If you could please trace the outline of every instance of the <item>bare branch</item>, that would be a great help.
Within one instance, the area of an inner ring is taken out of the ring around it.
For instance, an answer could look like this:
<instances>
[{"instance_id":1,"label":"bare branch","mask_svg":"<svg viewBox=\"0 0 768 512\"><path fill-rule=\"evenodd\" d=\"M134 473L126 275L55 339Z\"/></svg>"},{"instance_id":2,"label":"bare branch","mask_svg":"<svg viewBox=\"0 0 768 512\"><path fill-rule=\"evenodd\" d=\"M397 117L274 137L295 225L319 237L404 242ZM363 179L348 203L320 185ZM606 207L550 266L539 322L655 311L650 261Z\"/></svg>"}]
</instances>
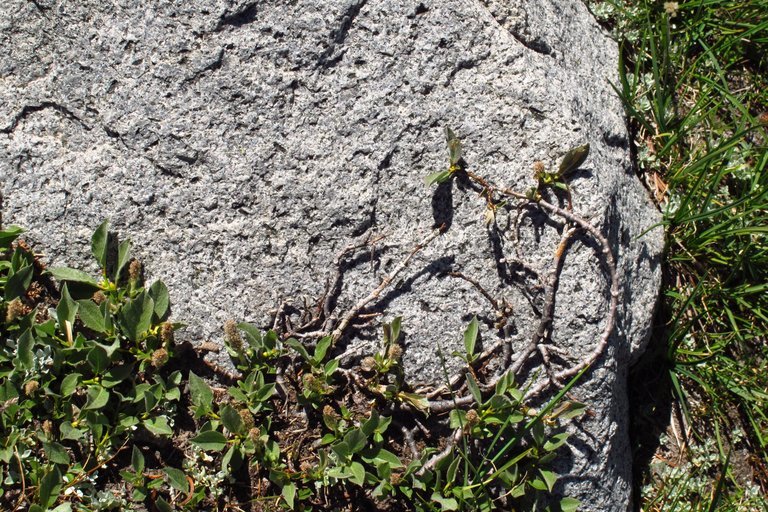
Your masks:
<instances>
[{"instance_id":1,"label":"bare branch","mask_svg":"<svg viewBox=\"0 0 768 512\"><path fill-rule=\"evenodd\" d=\"M384 278L379 286L372 292L353 306L345 315L337 326L331 333L334 344L340 339L346 329L363 308L379 297L383 291L387 289L398 275L406 268L414 256L442 233L441 229L436 229L415 246L413 250L401 261L391 274Z\"/></svg>"}]
</instances>

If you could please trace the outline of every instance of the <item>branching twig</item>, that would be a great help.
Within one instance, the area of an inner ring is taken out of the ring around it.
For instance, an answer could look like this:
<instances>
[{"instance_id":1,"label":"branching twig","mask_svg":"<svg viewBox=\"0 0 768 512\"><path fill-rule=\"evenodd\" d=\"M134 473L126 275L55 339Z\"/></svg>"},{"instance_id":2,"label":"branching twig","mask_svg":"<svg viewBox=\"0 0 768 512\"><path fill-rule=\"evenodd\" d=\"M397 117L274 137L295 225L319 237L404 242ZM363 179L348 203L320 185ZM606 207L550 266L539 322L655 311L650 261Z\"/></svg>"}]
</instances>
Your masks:
<instances>
[{"instance_id":1,"label":"branching twig","mask_svg":"<svg viewBox=\"0 0 768 512\"><path fill-rule=\"evenodd\" d=\"M486 298L491 304L495 311L501 312L498 301L492 296L481 286L479 282L471 278L460 272L456 271L452 271L448 272L448 276L459 278L464 280L468 282L473 285L478 292Z\"/></svg>"},{"instance_id":2,"label":"branching twig","mask_svg":"<svg viewBox=\"0 0 768 512\"><path fill-rule=\"evenodd\" d=\"M591 353L578 364L556 373L551 373L549 381L545 380L540 382L529 391L528 397L535 397L551 384L557 385L564 380L574 376L594 363L604 351L607 346L614 328L619 296L619 285L615 259L609 241L600 231L585 219L569 211L558 207L544 200L538 195L532 197L507 188L495 188L483 178L471 172L464 170L467 176L486 190L499 192L500 194L538 204L542 208L564 219L579 228L583 229L598 241L605 264L608 269L611 284L610 291L611 296L608 317L600 339ZM529 344L524 348L510 368L493 379L484 387L490 390L503 375L510 373L517 375L530 356L538 350L538 346L550 327L552 319L557 280L562 257L569 239L575 231L573 227L566 230L556 251L553 269L548 277L545 302L540 323ZM430 412L442 412L456 406L467 406L475 399L470 395L448 400L430 402Z\"/></svg>"},{"instance_id":3,"label":"branching twig","mask_svg":"<svg viewBox=\"0 0 768 512\"><path fill-rule=\"evenodd\" d=\"M324 322L323 329L328 332L331 328L333 320L334 321L330 298L334 298L340 293L343 274L342 267L343 259L349 254L363 247L370 246L382 240L384 237L383 235L372 240L368 234L361 242L354 243L346 247L337 257L334 263L335 267L335 272L326 296L323 301L323 306Z\"/></svg>"},{"instance_id":4,"label":"branching twig","mask_svg":"<svg viewBox=\"0 0 768 512\"><path fill-rule=\"evenodd\" d=\"M616 313L618 308L619 284L615 259L609 241L600 231L585 219L569 211L558 207L537 196L532 198L525 194L506 188L500 188L498 193L519 199L534 202L544 209L567 220L586 231L596 239L600 245L603 258L609 273L611 284L610 293L611 299L605 327L599 341L589 356L580 363L556 374L556 379L563 380L574 376L587 367L593 364L604 351L608 344L610 337L615 325ZM485 187L493 189L483 178L473 173L465 171L470 178ZM532 389L529 395L533 396L544 390L548 386L541 383Z\"/></svg>"},{"instance_id":5,"label":"branching twig","mask_svg":"<svg viewBox=\"0 0 768 512\"><path fill-rule=\"evenodd\" d=\"M17 449L14 445L14 455L17 460L19 468L19 476L20 474L22 488L21 489L19 498L13 510L19 510L26 496L26 482L25 477L21 459Z\"/></svg>"},{"instance_id":6,"label":"branching twig","mask_svg":"<svg viewBox=\"0 0 768 512\"><path fill-rule=\"evenodd\" d=\"M555 379L561 381L571 378L594 363L606 349L615 325L619 296L619 283L615 259L609 242L601 232L586 220L574 214L542 200L536 202L545 209L562 217L582 228L589 233L599 242L603 258L609 273L611 285L610 290L610 303L606 323L599 341L593 350L582 362L555 374ZM535 396L547 388L546 383L538 383L529 393L530 398ZM512 191L503 190L505 194ZM521 195L515 193L515 198Z\"/></svg>"},{"instance_id":7,"label":"branching twig","mask_svg":"<svg viewBox=\"0 0 768 512\"><path fill-rule=\"evenodd\" d=\"M426 237L418 244L414 248L387 277L384 278L379 286L372 292L353 306L345 315L334 330L330 334L335 344L340 339L346 329L362 309L370 303L378 298L382 292L388 288L394 280L407 266L416 253L425 247L441 234L442 229L436 229Z\"/></svg>"},{"instance_id":8,"label":"branching twig","mask_svg":"<svg viewBox=\"0 0 768 512\"><path fill-rule=\"evenodd\" d=\"M450 455L460 440L463 433L463 429L458 427L454 432L444 449L430 458L417 472L417 475L421 475L426 471L430 471L434 469L437 464L446 457Z\"/></svg>"},{"instance_id":9,"label":"branching twig","mask_svg":"<svg viewBox=\"0 0 768 512\"><path fill-rule=\"evenodd\" d=\"M545 337L551 324L554 310L554 303L557 287L557 282L563 256L568 242L576 230L571 228L564 232L559 243L554 255L552 267L547 279L545 300L542 317L536 330L533 334L529 343L517 356L515 362L507 369L502 371L482 387L487 391L495 387L496 383L507 373L517 375L531 355L537 351L538 346ZM430 412L443 412L450 409L455 405L465 406L473 403L474 399L470 394L459 398L430 402Z\"/></svg>"},{"instance_id":10,"label":"branching twig","mask_svg":"<svg viewBox=\"0 0 768 512\"><path fill-rule=\"evenodd\" d=\"M555 253L551 271L547 277L546 284L545 300L542 310L542 316L537 329L533 334L529 344L519 353L517 358L507 371L516 375L520 370L532 353L536 351L539 344L545 337L551 326L553 318L556 292L559 274L565 249L571 237L575 231L574 227L565 231L562 236Z\"/></svg>"}]
</instances>

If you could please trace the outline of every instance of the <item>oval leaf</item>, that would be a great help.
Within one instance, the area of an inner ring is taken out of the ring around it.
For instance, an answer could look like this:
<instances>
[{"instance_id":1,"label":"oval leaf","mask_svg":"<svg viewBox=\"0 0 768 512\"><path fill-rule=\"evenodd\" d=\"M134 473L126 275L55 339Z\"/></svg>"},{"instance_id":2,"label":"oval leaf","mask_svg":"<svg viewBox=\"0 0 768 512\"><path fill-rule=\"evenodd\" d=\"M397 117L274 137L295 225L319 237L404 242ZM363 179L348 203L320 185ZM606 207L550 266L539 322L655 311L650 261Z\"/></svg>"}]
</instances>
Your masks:
<instances>
[{"instance_id":1,"label":"oval leaf","mask_svg":"<svg viewBox=\"0 0 768 512\"><path fill-rule=\"evenodd\" d=\"M169 293L167 287L163 282L158 280L152 284L149 290L149 294L154 301L154 313L159 321L165 320L169 311L170 304Z\"/></svg>"},{"instance_id":2,"label":"oval leaf","mask_svg":"<svg viewBox=\"0 0 768 512\"><path fill-rule=\"evenodd\" d=\"M114 282L116 283L120 280L120 276L125 266L130 259L131 243L129 239L120 243L118 247L117 263L114 276Z\"/></svg>"},{"instance_id":3,"label":"oval leaf","mask_svg":"<svg viewBox=\"0 0 768 512\"><path fill-rule=\"evenodd\" d=\"M586 145L579 146L569 151L564 157L559 167L558 174L561 177L565 177L581 166L588 156L590 148L590 144L584 144Z\"/></svg>"},{"instance_id":4,"label":"oval leaf","mask_svg":"<svg viewBox=\"0 0 768 512\"><path fill-rule=\"evenodd\" d=\"M88 285L94 287L98 287L98 282L88 274L82 271L66 267L55 267L47 270L52 276L59 281L64 282L68 281Z\"/></svg>"},{"instance_id":5,"label":"oval leaf","mask_svg":"<svg viewBox=\"0 0 768 512\"><path fill-rule=\"evenodd\" d=\"M96 410L105 406L109 399L109 391L105 388L99 385L89 386L88 391L88 399L83 409L86 410Z\"/></svg>"},{"instance_id":6,"label":"oval leaf","mask_svg":"<svg viewBox=\"0 0 768 512\"><path fill-rule=\"evenodd\" d=\"M80 379L82 375L78 373L74 373L66 375L61 383L60 392L62 396L67 397L73 395L76 389Z\"/></svg>"},{"instance_id":7,"label":"oval leaf","mask_svg":"<svg viewBox=\"0 0 768 512\"><path fill-rule=\"evenodd\" d=\"M31 265L27 265L20 269L8 278L6 282L4 296L6 301L10 301L16 298L24 295L32 280L34 267Z\"/></svg>"},{"instance_id":8,"label":"oval leaf","mask_svg":"<svg viewBox=\"0 0 768 512\"><path fill-rule=\"evenodd\" d=\"M244 428L243 420L236 410L232 406L226 405L220 409L220 415L223 425L231 432L236 434L240 433Z\"/></svg>"},{"instance_id":9,"label":"oval leaf","mask_svg":"<svg viewBox=\"0 0 768 512\"><path fill-rule=\"evenodd\" d=\"M466 329L464 335L464 343L467 357L470 357L474 355L475 351L476 343L478 335L479 325L476 315L469 324Z\"/></svg>"},{"instance_id":10,"label":"oval leaf","mask_svg":"<svg viewBox=\"0 0 768 512\"><path fill-rule=\"evenodd\" d=\"M84 299L76 301L78 305L78 314L82 322L87 328L99 333L106 333L106 326L105 317L98 305L89 299Z\"/></svg>"},{"instance_id":11,"label":"oval leaf","mask_svg":"<svg viewBox=\"0 0 768 512\"><path fill-rule=\"evenodd\" d=\"M185 494L189 493L189 483L185 473L179 469L171 467L166 467L162 470L167 474L169 484L175 489Z\"/></svg>"},{"instance_id":12,"label":"oval leaf","mask_svg":"<svg viewBox=\"0 0 768 512\"><path fill-rule=\"evenodd\" d=\"M108 220L104 220L91 237L91 250L94 257L97 261L102 269L106 268L107 253L108 247L108 232L109 222Z\"/></svg>"},{"instance_id":13,"label":"oval leaf","mask_svg":"<svg viewBox=\"0 0 768 512\"><path fill-rule=\"evenodd\" d=\"M221 433L217 431L206 431L189 440L194 444L204 450L211 451L221 451L226 445L226 437Z\"/></svg>"},{"instance_id":14,"label":"oval leaf","mask_svg":"<svg viewBox=\"0 0 768 512\"><path fill-rule=\"evenodd\" d=\"M154 302L150 296L146 293L142 293L134 299L128 302L120 311L120 316L127 335L130 340L135 342L140 340L142 335L147 332L151 325L152 316L154 312Z\"/></svg>"},{"instance_id":15,"label":"oval leaf","mask_svg":"<svg viewBox=\"0 0 768 512\"><path fill-rule=\"evenodd\" d=\"M87 360L95 374L99 375L104 372L109 365L110 361L109 357L104 349L99 346L94 346L88 353Z\"/></svg>"}]
</instances>

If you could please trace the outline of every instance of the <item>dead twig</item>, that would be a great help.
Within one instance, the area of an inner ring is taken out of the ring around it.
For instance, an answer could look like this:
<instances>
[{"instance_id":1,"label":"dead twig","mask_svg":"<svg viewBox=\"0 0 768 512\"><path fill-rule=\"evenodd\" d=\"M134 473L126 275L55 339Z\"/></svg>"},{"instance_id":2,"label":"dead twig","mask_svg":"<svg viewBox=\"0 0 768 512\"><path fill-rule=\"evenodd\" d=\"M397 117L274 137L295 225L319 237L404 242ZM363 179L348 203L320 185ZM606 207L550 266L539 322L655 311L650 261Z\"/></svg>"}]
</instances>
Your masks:
<instances>
[{"instance_id":1,"label":"dead twig","mask_svg":"<svg viewBox=\"0 0 768 512\"><path fill-rule=\"evenodd\" d=\"M437 229L433 231L412 249L410 253L405 257L389 275L384 278L378 287L367 296L359 301L347 312L334 330L330 334L334 343L338 342L347 328L363 308L375 300L378 299L382 292L388 288L394 280L408 265L414 256L441 234L442 229Z\"/></svg>"}]
</instances>

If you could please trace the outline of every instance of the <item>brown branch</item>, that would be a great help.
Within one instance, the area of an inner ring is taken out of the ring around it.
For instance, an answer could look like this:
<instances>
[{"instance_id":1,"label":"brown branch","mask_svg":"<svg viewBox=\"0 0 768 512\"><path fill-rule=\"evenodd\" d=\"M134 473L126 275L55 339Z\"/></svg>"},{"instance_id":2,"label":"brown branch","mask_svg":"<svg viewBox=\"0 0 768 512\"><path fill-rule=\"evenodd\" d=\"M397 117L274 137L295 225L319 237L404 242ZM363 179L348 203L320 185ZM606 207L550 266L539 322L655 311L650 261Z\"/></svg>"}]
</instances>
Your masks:
<instances>
[{"instance_id":1,"label":"brown branch","mask_svg":"<svg viewBox=\"0 0 768 512\"><path fill-rule=\"evenodd\" d=\"M571 237L576 230L572 228L566 230L563 234L554 255L552 267L546 281L546 289L545 300L542 311L542 316L537 329L533 334L529 343L521 352L515 361L505 373L510 372L516 375L528 359L532 353L536 352L539 344L545 337L552 324L554 311L555 299L560 270L565 249Z\"/></svg>"},{"instance_id":2,"label":"brown branch","mask_svg":"<svg viewBox=\"0 0 768 512\"><path fill-rule=\"evenodd\" d=\"M478 291L482 295L490 302L495 311L501 312L498 301L494 298L481 286L479 282L471 278L460 272L456 271L451 271L446 274L452 277L460 278L468 282L474 286Z\"/></svg>"},{"instance_id":3,"label":"brown branch","mask_svg":"<svg viewBox=\"0 0 768 512\"><path fill-rule=\"evenodd\" d=\"M599 341L591 353L582 362L555 374L555 379L561 381L571 378L586 368L594 364L606 349L615 325L620 293L616 262L609 241L601 232L586 220L574 214L542 200L536 202L545 209L566 219L587 231L598 241L601 247L601 253L609 273L611 285L610 290L610 304L606 322ZM530 390L528 396L534 396L542 392L547 387L546 383L539 383Z\"/></svg>"},{"instance_id":4,"label":"brown branch","mask_svg":"<svg viewBox=\"0 0 768 512\"><path fill-rule=\"evenodd\" d=\"M445 448L440 452L432 457L418 470L416 474L420 475L429 470L433 470L438 463L446 457L450 455L462 437L463 432L463 428L457 428L454 432Z\"/></svg>"},{"instance_id":5,"label":"brown branch","mask_svg":"<svg viewBox=\"0 0 768 512\"><path fill-rule=\"evenodd\" d=\"M540 196L532 197L507 188L494 188L482 177L468 171L464 171L469 178L488 190L497 190L500 194L538 204L542 208L562 218L589 233L601 245L601 253L610 276L610 304L606 322L600 339L590 354L578 364L556 373L550 373L550 379L540 382L528 392L527 397L536 396L552 384L559 385L564 380L572 377L593 364L605 351L615 326L619 294L619 284L615 259L609 241L600 231L585 219L569 211L558 207L544 200ZM510 368L484 388L489 389L494 386L501 376L510 373L517 374L531 355L538 350L538 347L551 325L557 281L559 273L560 262L568 241L573 232L573 227L565 232L555 253L555 263L548 279L544 309L541 321L529 344L524 348ZM430 402L430 412L445 411L457 406L465 406L471 404L474 399L469 395L454 399Z\"/></svg>"},{"instance_id":6,"label":"brown branch","mask_svg":"<svg viewBox=\"0 0 768 512\"><path fill-rule=\"evenodd\" d=\"M379 286L372 292L353 306L345 315L337 326L331 333L334 344L341 338L345 330L364 307L373 301L379 298L382 292L388 288L394 280L408 265L414 256L441 234L442 230L440 228L433 231L419 243L413 249L388 276L384 278Z\"/></svg>"},{"instance_id":7,"label":"brown branch","mask_svg":"<svg viewBox=\"0 0 768 512\"><path fill-rule=\"evenodd\" d=\"M21 505L26 497L26 482L24 474L25 474L20 456L16 447L14 445L14 455L18 462L19 472L21 479L22 488L21 489L19 498L13 510L15 511L20 509Z\"/></svg>"}]
</instances>

